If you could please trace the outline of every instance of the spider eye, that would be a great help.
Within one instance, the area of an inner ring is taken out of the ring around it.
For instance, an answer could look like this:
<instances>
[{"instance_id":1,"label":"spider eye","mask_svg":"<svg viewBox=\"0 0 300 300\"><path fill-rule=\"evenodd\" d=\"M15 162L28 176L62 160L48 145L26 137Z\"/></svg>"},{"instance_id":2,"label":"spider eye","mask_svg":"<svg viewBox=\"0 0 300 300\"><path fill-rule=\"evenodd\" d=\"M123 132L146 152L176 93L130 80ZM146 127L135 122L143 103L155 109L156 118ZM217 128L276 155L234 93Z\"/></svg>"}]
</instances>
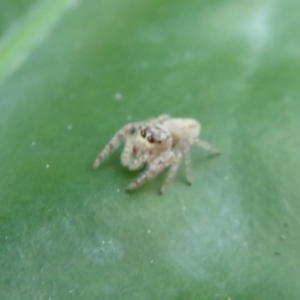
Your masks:
<instances>
[{"instance_id":1,"label":"spider eye","mask_svg":"<svg viewBox=\"0 0 300 300\"><path fill-rule=\"evenodd\" d=\"M144 130L141 131L141 135L144 139L146 136L146 131Z\"/></svg>"},{"instance_id":2,"label":"spider eye","mask_svg":"<svg viewBox=\"0 0 300 300\"><path fill-rule=\"evenodd\" d=\"M135 127L131 127L130 130L130 134L134 134L136 132L136 128Z\"/></svg>"},{"instance_id":3,"label":"spider eye","mask_svg":"<svg viewBox=\"0 0 300 300\"><path fill-rule=\"evenodd\" d=\"M154 143L154 139L153 136L149 136L147 139L150 143Z\"/></svg>"}]
</instances>

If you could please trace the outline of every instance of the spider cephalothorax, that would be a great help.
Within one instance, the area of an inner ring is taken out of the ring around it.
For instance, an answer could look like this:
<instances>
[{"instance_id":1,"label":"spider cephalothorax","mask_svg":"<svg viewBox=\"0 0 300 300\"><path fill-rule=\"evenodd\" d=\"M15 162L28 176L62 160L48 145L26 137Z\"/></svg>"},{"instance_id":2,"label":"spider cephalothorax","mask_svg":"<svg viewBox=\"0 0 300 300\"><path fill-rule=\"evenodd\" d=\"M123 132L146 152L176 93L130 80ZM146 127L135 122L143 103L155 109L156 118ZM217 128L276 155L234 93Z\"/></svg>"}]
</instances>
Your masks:
<instances>
[{"instance_id":1,"label":"spider cephalothorax","mask_svg":"<svg viewBox=\"0 0 300 300\"><path fill-rule=\"evenodd\" d=\"M166 167L170 166L169 176L160 191L163 192L167 185L176 174L177 170L184 154L187 171L187 179L189 183L191 182L189 169L190 169L191 162L189 150L191 146L195 144L213 153L219 153L217 150L207 143L199 139L198 135L200 131L200 124L196 121L192 119L174 119L166 115L162 115L155 119L151 119L145 122L140 122L127 124L120 130L117 133L99 154L94 163L93 167L98 168L105 157L111 152L119 146L123 139L125 139L125 145L121 157L121 163L130 170L136 170L146 166L145 172L135 181L128 186L126 190L131 190L136 188L157 175Z\"/></svg>"},{"instance_id":2,"label":"spider cephalothorax","mask_svg":"<svg viewBox=\"0 0 300 300\"><path fill-rule=\"evenodd\" d=\"M121 161L123 165L129 168L129 170L136 170L142 168L146 163L150 163L152 159L156 157L161 153L167 150L171 147L172 143L172 137L169 131L158 124L145 123L145 124L138 126L136 130L132 130L132 134L126 139L125 146L121 156Z\"/></svg>"}]
</instances>

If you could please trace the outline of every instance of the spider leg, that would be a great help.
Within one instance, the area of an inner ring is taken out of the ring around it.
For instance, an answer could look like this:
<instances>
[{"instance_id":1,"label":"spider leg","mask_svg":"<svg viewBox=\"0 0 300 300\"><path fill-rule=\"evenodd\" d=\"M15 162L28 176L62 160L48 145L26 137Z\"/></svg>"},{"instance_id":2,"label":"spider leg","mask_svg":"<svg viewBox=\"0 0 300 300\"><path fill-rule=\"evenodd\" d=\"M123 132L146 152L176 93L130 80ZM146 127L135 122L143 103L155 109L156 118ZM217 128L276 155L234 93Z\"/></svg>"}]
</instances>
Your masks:
<instances>
[{"instance_id":1,"label":"spider leg","mask_svg":"<svg viewBox=\"0 0 300 300\"><path fill-rule=\"evenodd\" d=\"M193 143L194 144L195 144L199 147L205 150L211 154L214 155L219 155L222 153L219 150L207 142L202 140L198 138L196 138Z\"/></svg>"},{"instance_id":2,"label":"spider leg","mask_svg":"<svg viewBox=\"0 0 300 300\"><path fill-rule=\"evenodd\" d=\"M117 148L118 148L124 138L129 134L133 134L137 129L139 125L139 123L130 123L126 125L116 133L113 137L100 153L98 155L93 165L94 169L98 168L104 159L113 151Z\"/></svg>"},{"instance_id":3,"label":"spider leg","mask_svg":"<svg viewBox=\"0 0 300 300\"><path fill-rule=\"evenodd\" d=\"M190 185L192 184L191 173L191 167L192 163L190 151L189 147L185 146L183 149L185 161L186 175L186 179L188 184Z\"/></svg>"},{"instance_id":4,"label":"spider leg","mask_svg":"<svg viewBox=\"0 0 300 300\"><path fill-rule=\"evenodd\" d=\"M163 114L161 115L156 118L149 119L148 122L153 123L163 123L165 120L170 119L170 116L166 114Z\"/></svg>"},{"instance_id":5,"label":"spider leg","mask_svg":"<svg viewBox=\"0 0 300 300\"><path fill-rule=\"evenodd\" d=\"M134 181L131 184L130 183L126 189L128 191L135 189L140 186L144 184L144 183L158 175L161 171L173 163L174 159L174 153L172 152L165 152L165 153L155 159L149 164L147 169Z\"/></svg>"},{"instance_id":6,"label":"spider leg","mask_svg":"<svg viewBox=\"0 0 300 300\"><path fill-rule=\"evenodd\" d=\"M161 188L159 192L161 193L159 194L163 194L166 188L174 178L176 175L182 159L182 154L181 152L177 152L174 156L171 167L170 168L169 172L164 184Z\"/></svg>"}]
</instances>

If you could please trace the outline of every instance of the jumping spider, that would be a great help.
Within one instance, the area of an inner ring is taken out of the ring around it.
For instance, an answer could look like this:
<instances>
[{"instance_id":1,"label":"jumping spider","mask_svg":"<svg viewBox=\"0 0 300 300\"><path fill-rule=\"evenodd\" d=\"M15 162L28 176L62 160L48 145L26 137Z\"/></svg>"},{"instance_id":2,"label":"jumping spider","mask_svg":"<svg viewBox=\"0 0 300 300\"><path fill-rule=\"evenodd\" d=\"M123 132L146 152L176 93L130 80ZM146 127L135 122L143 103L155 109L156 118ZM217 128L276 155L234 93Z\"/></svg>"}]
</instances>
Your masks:
<instances>
[{"instance_id":1,"label":"jumping spider","mask_svg":"<svg viewBox=\"0 0 300 300\"><path fill-rule=\"evenodd\" d=\"M192 119L172 118L166 114L159 117L145 121L128 124L121 128L99 154L93 165L94 169L98 168L106 156L107 156L120 145L123 139L125 139L125 144L124 149L121 155L121 164L131 170L137 170L146 166L145 171L134 181L127 187L127 191L135 189L156 176L166 168L170 166L170 169L164 185L160 188L160 193L163 193L168 185L175 176L183 156L185 157L186 173L187 182L191 185L191 167L190 146L196 145L213 154L220 154L219 151L208 143L199 139L198 136L200 132L201 126L196 120Z\"/></svg>"}]
</instances>

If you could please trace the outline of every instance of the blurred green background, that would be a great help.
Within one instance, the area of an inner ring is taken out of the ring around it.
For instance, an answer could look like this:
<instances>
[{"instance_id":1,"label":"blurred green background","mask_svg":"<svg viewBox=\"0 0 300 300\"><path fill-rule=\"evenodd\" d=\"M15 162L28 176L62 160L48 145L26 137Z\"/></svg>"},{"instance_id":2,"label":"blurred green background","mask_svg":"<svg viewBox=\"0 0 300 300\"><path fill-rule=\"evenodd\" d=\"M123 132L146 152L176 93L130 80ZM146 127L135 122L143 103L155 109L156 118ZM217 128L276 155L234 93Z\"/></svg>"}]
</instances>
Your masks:
<instances>
[{"instance_id":1,"label":"blurred green background","mask_svg":"<svg viewBox=\"0 0 300 300\"><path fill-rule=\"evenodd\" d=\"M300 2L296 0L226 1L186 0L85 0L0 0L0 296L0 300L67 299L177 299L264 300L300 299L300 183L299 95L300 47ZM123 190L138 175L123 168L119 161L120 149L110 156L98 171L92 171L91 166L96 156L116 131L128 122L154 117L165 112L175 117L191 117L200 121L203 127L202 138L220 148L223 156L213 159L197 149L193 149L193 184L190 188L185 184L183 167L163 197L157 194L165 173L129 195Z\"/></svg>"}]
</instances>

